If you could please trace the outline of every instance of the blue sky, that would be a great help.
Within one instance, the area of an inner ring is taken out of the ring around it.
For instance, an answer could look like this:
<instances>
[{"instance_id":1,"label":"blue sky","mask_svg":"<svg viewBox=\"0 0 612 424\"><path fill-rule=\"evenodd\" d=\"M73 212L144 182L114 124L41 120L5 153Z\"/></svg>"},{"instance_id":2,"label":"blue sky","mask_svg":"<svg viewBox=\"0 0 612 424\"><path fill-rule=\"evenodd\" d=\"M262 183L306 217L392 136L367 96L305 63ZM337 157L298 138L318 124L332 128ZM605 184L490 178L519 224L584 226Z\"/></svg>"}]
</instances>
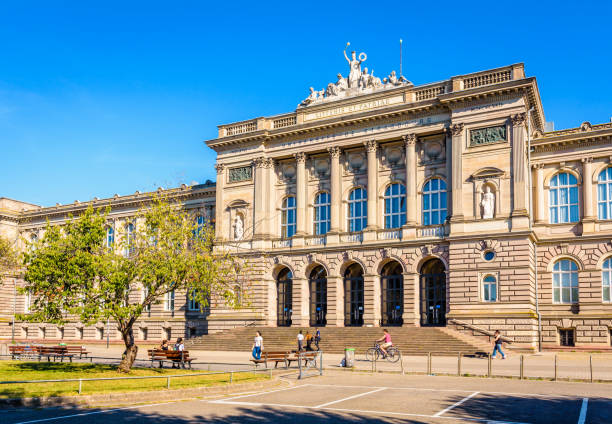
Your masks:
<instances>
[{"instance_id":1,"label":"blue sky","mask_svg":"<svg viewBox=\"0 0 612 424\"><path fill-rule=\"evenodd\" d=\"M215 137L218 124L291 111L307 94L309 85L320 88L348 69L341 52L348 40L356 50L368 53L367 65L380 77L398 68L398 39L404 39L404 75L417 85L471 72L524 61L527 75L537 77L547 119L555 122L556 129L574 127L587 120L593 123L608 122L612 116L612 2L434 2L276 2L130 1L81 2L73 1L36 2L26 1L0 2L0 151L3 155L0 170L0 195L47 206L152 189L214 179L214 154L202 141Z\"/></svg>"}]
</instances>

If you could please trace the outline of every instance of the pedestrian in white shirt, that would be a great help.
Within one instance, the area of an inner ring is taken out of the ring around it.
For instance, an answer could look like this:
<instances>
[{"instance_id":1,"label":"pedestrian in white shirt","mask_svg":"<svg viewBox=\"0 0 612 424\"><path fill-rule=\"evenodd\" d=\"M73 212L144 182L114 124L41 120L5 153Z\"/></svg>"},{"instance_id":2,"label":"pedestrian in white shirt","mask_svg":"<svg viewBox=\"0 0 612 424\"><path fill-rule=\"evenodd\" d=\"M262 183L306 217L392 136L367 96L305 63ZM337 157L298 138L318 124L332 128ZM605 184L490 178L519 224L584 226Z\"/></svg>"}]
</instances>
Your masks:
<instances>
[{"instance_id":1,"label":"pedestrian in white shirt","mask_svg":"<svg viewBox=\"0 0 612 424\"><path fill-rule=\"evenodd\" d=\"M304 335L302 334L302 330L300 330L297 336L298 350L298 352L302 351L302 348L304 339Z\"/></svg>"},{"instance_id":2,"label":"pedestrian in white shirt","mask_svg":"<svg viewBox=\"0 0 612 424\"><path fill-rule=\"evenodd\" d=\"M263 350L263 339L260 332L258 331L257 330L255 338L254 336L254 341L252 349L252 354L253 358L257 360L261 359L261 354Z\"/></svg>"}]
</instances>

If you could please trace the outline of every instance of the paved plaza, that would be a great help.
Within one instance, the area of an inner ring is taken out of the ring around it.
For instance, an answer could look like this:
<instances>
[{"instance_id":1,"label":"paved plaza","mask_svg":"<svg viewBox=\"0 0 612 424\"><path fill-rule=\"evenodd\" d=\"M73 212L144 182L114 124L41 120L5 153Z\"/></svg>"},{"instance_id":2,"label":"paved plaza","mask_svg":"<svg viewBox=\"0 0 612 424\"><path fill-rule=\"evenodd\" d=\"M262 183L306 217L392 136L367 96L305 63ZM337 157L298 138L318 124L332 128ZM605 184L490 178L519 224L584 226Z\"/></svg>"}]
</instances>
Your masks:
<instances>
[{"instance_id":1,"label":"paved plaza","mask_svg":"<svg viewBox=\"0 0 612 424\"><path fill-rule=\"evenodd\" d=\"M3 412L4 422L25 424L42 422L77 423L169 422L174 423L206 422L211 423L253 423L258 422L293 423L405 422L416 423L471 422L518 424L516 423L576 423L581 424L610 423L612 418L612 391L608 384L570 383L497 379L407 376L384 374L341 373L337 371L327 371L324 376L297 380L294 372L282 377L283 385L279 388L261 391L144 405L126 405L96 409L61 408L29 409L16 409Z\"/></svg>"}]
</instances>

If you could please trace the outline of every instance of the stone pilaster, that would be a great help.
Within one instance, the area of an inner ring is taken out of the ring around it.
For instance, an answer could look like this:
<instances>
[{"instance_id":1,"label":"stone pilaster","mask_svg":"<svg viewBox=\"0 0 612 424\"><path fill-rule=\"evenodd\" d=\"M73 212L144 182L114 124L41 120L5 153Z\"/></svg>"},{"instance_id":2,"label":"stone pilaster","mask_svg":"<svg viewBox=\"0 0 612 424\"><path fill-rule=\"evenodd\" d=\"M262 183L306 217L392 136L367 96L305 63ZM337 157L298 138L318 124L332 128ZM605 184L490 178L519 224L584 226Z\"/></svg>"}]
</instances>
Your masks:
<instances>
[{"instance_id":1,"label":"stone pilaster","mask_svg":"<svg viewBox=\"0 0 612 424\"><path fill-rule=\"evenodd\" d=\"M417 137L415 134L409 134L404 136L405 149L406 197L406 226L412 227L416 225L417 196L416 195L416 152L415 152Z\"/></svg>"},{"instance_id":2,"label":"stone pilaster","mask_svg":"<svg viewBox=\"0 0 612 424\"><path fill-rule=\"evenodd\" d=\"M380 298L381 300L380 280L378 276L366 274L364 277L364 313L363 318L364 322L364 326L379 326L381 317L381 305Z\"/></svg>"},{"instance_id":3,"label":"stone pilaster","mask_svg":"<svg viewBox=\"0 0 612 424\"><path fill-rule=\"evenodd\" d=\"M254 194L253 217L253 240L260 240L265 238L267 234L268 199L269 191L268 171L271 165L271 159L260 157L253 160L254 171Z\"/></svg>"},{"instance_id":4,"label":"stone pilaster","mask_svg":"<svg viewBox=\"0 0 612 424\"><path fill-rule=\"evenodd\" d=\"M295 278L294 276L292 283L292 326L297 327L305 327L309 326L309 298L308 279L304 278Z\"/></svg>"},{"instance_id":5,"label":"stone pilaster","mask_svg":"<svg viewBox=\"0 0 612 424\"><path fill-rule=\"evenodd\" d=\"M374 140L368 140L365 144L367 155L367 173L368 177L367 190L367 224L366 231L371 233L377 229L378 229L378 195L377 191L378 183L377 184L378 166L377 153L378 143Z\"/></svg>"},{"instance_id":6,"label":"stone pilaster","mask_svg":"<svg viewBox=\"0 0 612 424\"><path fill-rule=\"evenodd\" d=\"M307 212L306 189L306 168L305 170L306 155L302 152L301 152L294 155L297 163L296 180L296 231L296 235L302 237L306 235L306 216Z\"/></svg>"},{"instance_id":7,"label":"stone pilaster","mask_svg":"<svg viewBox=\"0 0 612 424\"><path fill-rule=\"evenodd\" d=\"M519 113L511 117L512 127L512 183L513 188L512 197L512 229L525 228L529 226L528 214L526 205L527 193L526 173L527 171L526 167L527 163L526 157L525 130L526 113Z\"/></svg>"},{"instance_id":8,"label":"stone pilaster","mask_svg":"<svg viewBox=\"0 0 612 424\"><path fill-rule=\"evenodd\" d=\"M224 227L225 222L223 202L223 192L225 181L225 165L217 163L215 167L217 173L216 190L215 229L215 238L218 242L222 241L227 238L224 232Z\"/></svg>"},{"instance_id":9,"label":"stone pilaster","mask_svg":"<svg viewBox=\"0 0 612 424\"><path fill-rule=\"evenodd\" d=\"M586 157L582 159L583 169L582 187L583 197L583 216L582 220L583 224L583 233L588 232L595 232L595 222L596 218L594 213L593 204L593 194L592 171L592 165L593 157Z\"/></svg>"},{"instance_id":10,"label":"stone pilaster","mask_svg":"<svg viewBox=\"0 0 612 424\"><path fill-rule=\"evenodd\" d=\"M403 273L404 293L403 294L404 298L403 313L402 317L404 326L416 325L419 321L419 284L418 286L419 277L418 273L406 272L408 273Z\"/></svg>"},{"instance_id":11,"label":"stone pilaster","mask_svg":"<svg viewBox=\"0 0 612 424\"><path fill-rule=\"evenodd\" d=\"M452 125L449 129L452 140L452 156L451 161L452 177L452 187L451 202L452 206L451 227L451 233L463 233L463 221L464 217L463 210L463 175L462 156L464 140L464 123L458 123Z\"/></svg>"},{"instance_id":12,"label":"stone pilaster","mask_svg":"<svg viewBox=\"0 0 612 424\"><path fill-rule=\"evenodd\" d=\"M535 205L536 203L535 220L536 224L544 224L546 219L544 195L544 191L543 164L536 164L532 166L535 170Z\"/></svg>"},{"instance_id":13,"label":"stone pilaster","mask_svg":"<svg viewBox=\"0 0 612 424\"><path fill-rule=\"evenodd\" d=\"M344 288L343 279L339 276L327 276L327 313L326 317L327 321L327 326L332 326L339 327L344 326Z\"/></svg>"},{"instance_id":14,"label":"stone pilaster","mask_svg":"<svg viewBox=\"0 0 612 424\"><path fill-rule=\"evenodd\" d=\"M340 231L340 217L341 199L340 176L340 157L341 151L339 147L329 147L328 151L330 155L331 168L330 181L331 190L330 221L330 230L327 237L327 242L330 243L339 242L337 235Z\"/></svg>"}]
</instances>

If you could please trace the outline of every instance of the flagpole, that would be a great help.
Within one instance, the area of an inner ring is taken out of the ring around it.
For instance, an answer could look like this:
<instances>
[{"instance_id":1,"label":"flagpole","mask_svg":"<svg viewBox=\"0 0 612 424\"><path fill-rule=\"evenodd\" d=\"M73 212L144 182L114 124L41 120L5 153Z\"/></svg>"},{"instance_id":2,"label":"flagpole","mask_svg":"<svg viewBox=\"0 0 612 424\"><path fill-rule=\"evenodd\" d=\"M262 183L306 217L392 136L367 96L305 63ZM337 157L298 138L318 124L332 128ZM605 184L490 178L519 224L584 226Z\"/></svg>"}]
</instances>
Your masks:
<instances>
[{"instance_id":1,"label":"flagpole","mask_svg":"<svg viewBox=\"0 0 612 424\"><path fill-rule=\"evenodd\" d=\"M400 64L399 73L401 77L403 75L402 70L402 39L399 40L400 50L399 54L400 58Z\"/></svg>"}]
</instances>

